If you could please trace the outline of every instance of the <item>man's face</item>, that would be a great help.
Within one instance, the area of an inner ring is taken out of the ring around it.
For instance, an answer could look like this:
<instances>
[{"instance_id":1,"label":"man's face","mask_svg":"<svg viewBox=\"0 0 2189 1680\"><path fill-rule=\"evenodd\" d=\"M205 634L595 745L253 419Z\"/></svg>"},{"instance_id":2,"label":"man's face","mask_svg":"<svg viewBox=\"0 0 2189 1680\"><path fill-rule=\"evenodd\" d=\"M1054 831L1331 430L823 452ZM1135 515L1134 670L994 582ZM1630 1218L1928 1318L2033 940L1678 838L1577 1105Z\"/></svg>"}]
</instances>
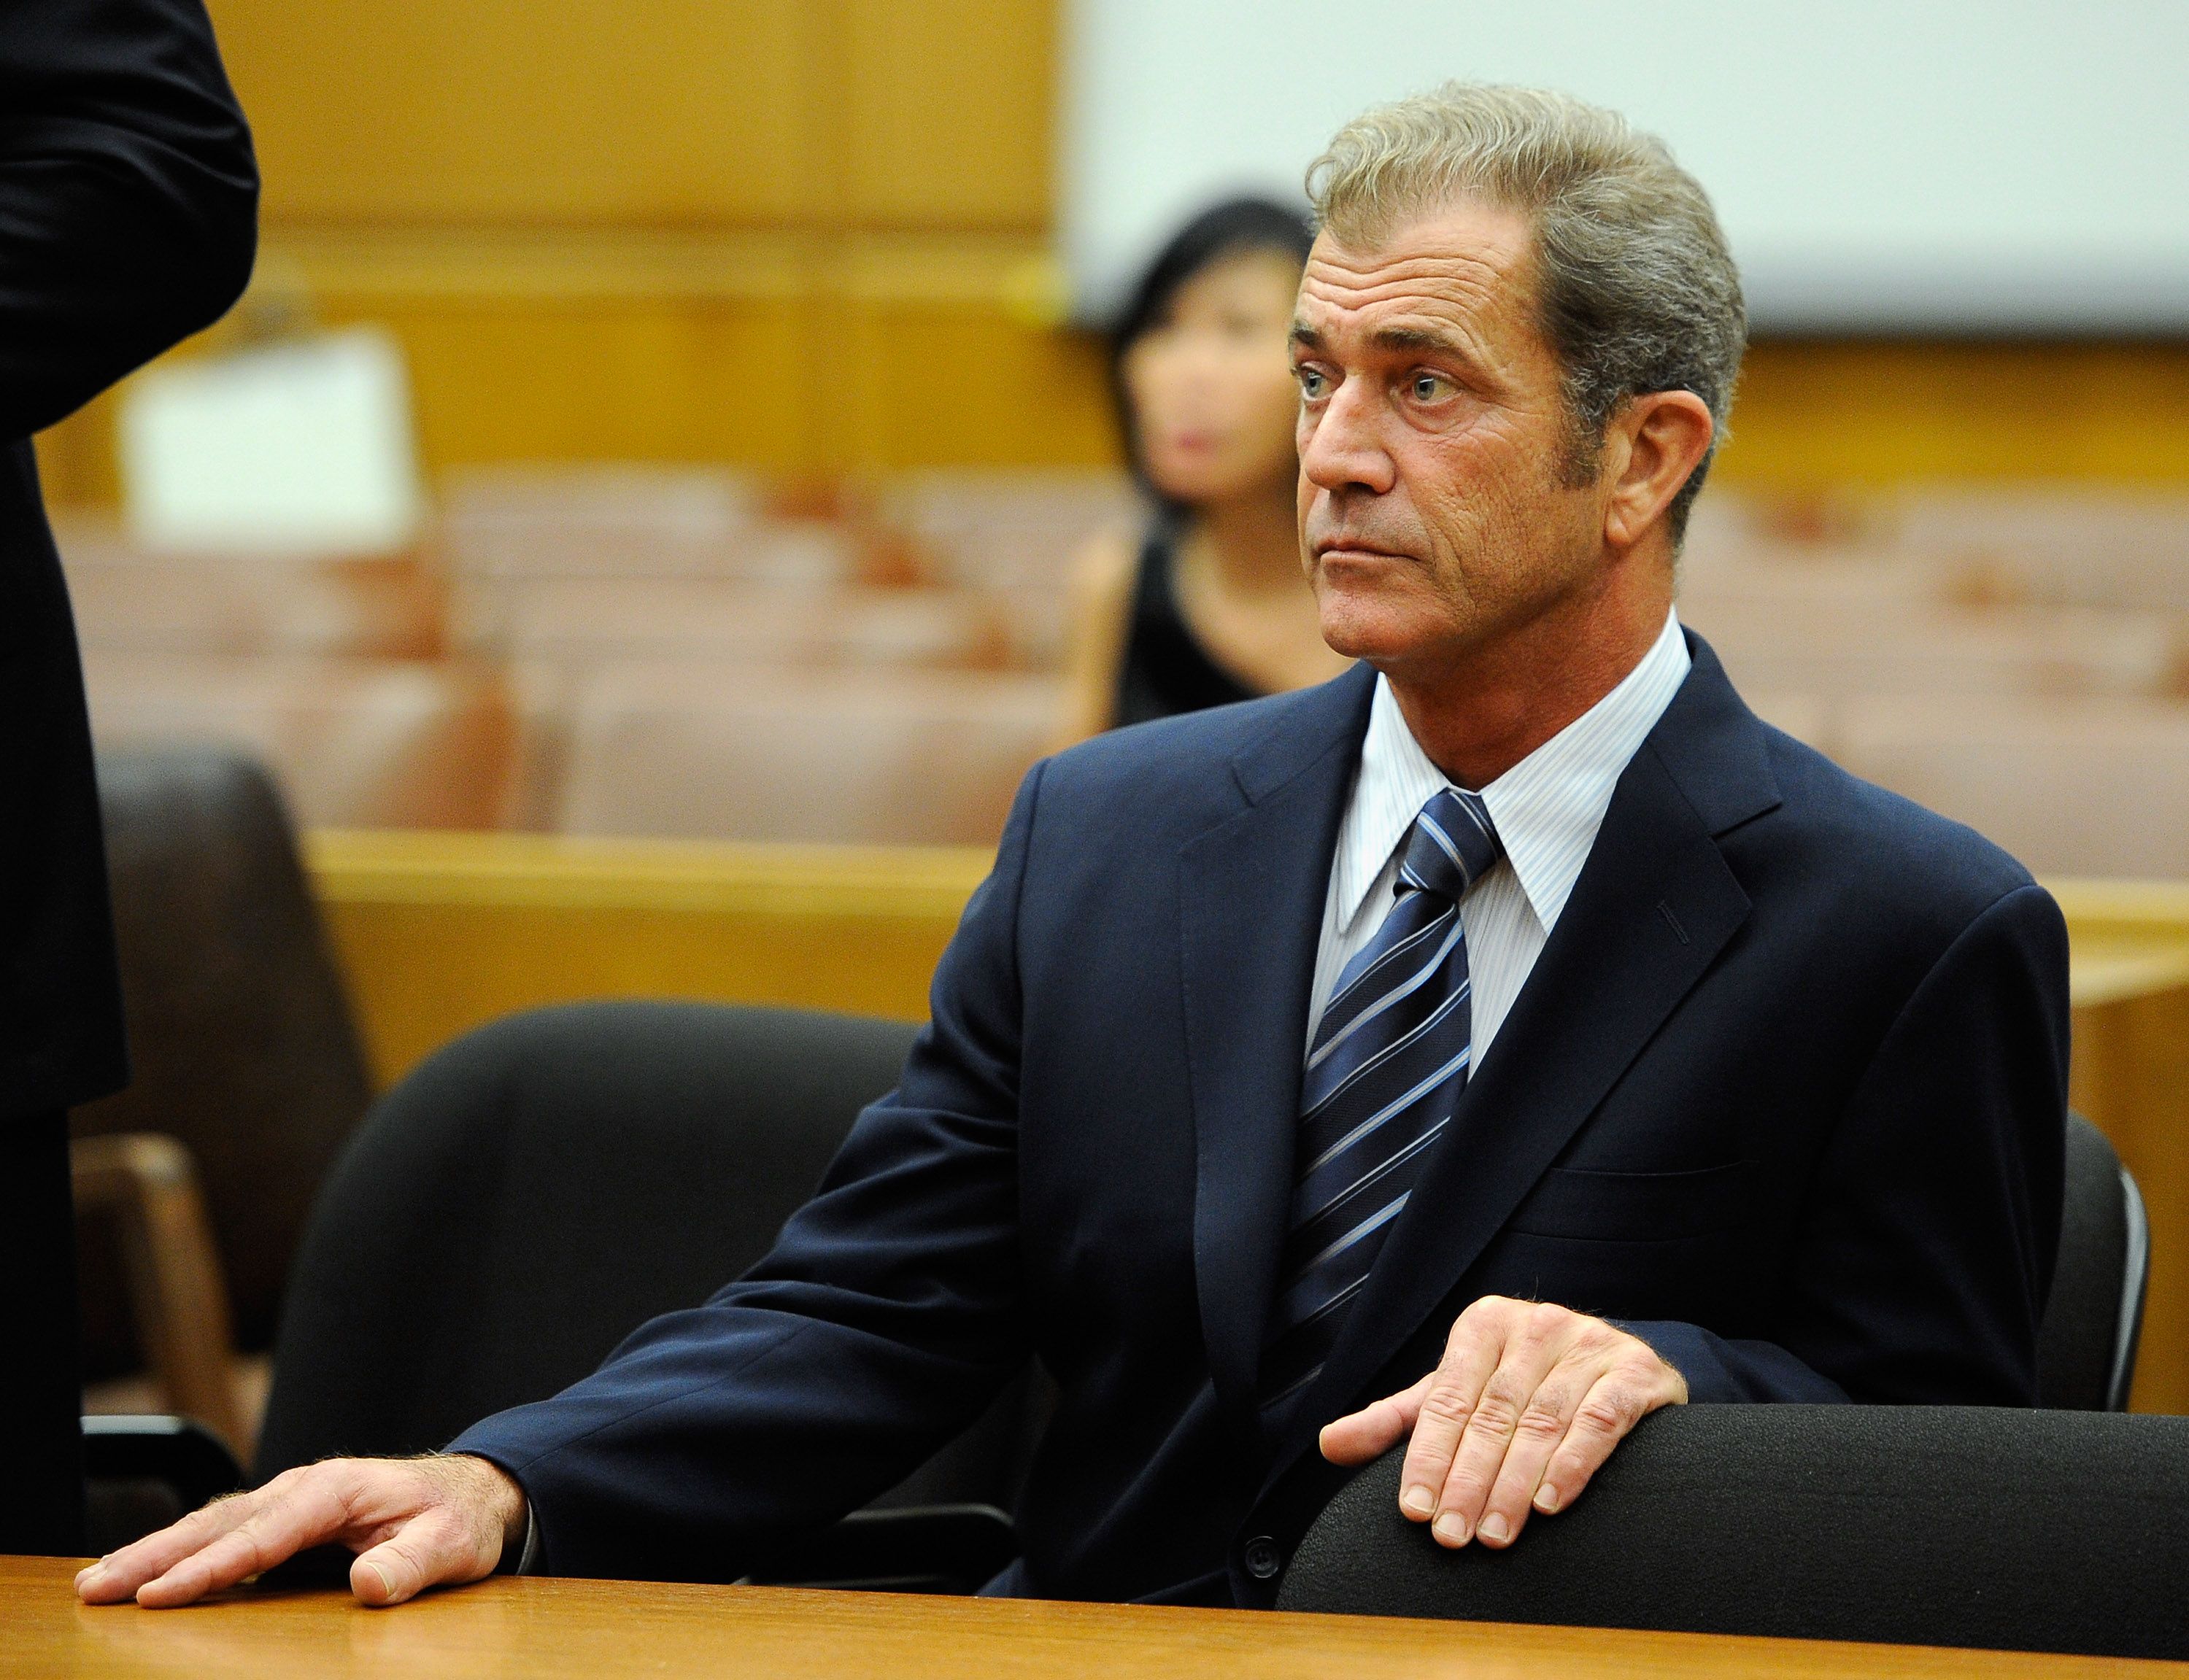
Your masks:
<instances>
[{"instance_id":1,"label":"man's face","mask_svg":"<svg viewBox=\"0 0 2189 1680\"><path fill-rule=\"evenodd\" d=\"M1603 509L1598 488L1564 483L1570 446L1558 359L1535 322L1531 229L1517 212L1464 201L1401 227L1372 250L1349 250L1325 234L1316 240L1302 282L1292 336L1292 362L1300 386L1298 513L1304 553L1326 638L1335 650L1396 672L1448 668L1592 584L1601 573Z\"/></svg>"}]
</instances>

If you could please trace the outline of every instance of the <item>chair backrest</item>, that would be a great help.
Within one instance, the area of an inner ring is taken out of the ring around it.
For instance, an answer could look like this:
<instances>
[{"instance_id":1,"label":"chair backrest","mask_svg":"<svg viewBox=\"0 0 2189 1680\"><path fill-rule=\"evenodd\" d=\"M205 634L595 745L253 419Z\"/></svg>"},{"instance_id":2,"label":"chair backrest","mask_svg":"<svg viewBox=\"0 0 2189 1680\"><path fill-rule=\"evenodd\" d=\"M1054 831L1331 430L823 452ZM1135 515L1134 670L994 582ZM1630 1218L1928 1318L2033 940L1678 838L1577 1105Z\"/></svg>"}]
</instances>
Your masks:
<instances>
[{"instance_id":1,"label":"chair backrest","mask_svg":"<svg viewBox=\"0 0 2189 1680\"><path fill-rule=\"evenodd\" d=\"M111 520L77 513L54 521L81 645L88 651L221 655L315 654L421 659L438 654L444 642L443 589L419 554L326 558L295 555L168 553L144 549L128 539Z\"/></svg>"},{"instance_id":2,"label":"chair backrest","mask_svg":"<svg viewBox=\"0 0 2189 1680\"><path fill-rule=\"evenodd\" d=\"M153 1131L178 1137L195 1158L241 1348L263 1348L272 1342L283 1290L317 1187L370 1102L367 1069L348 1006L303 875L289 820L268 775L247 759L214 750L100 757L99 771L134 1080L124 1091L75 1111L75 1136ZM136 1365L123 1281L111 1242L88 1240L81 1253L88 1369L110 1375Z\"/></svg>"},{"instance_id":3,"label":"chair backrest","mask_svg":"<svg viewBox=\"0 0 2189 1680\"><path fill-rule=\"evenodd\" d=\"M1928 606L1890 600L1846 601L1775 600L1759 597L1683 600L1683 620L1690 616L1740 689L1796 689L1831 696L1980 696L2028 701L2080 696L2163 696L2175 679L2175 629L2171 617L2156 613L2098 612L2058 607Z\"/></svg>"},{"instance_id":4,"label":"chair backrest","mask_svg":"<svg viewBox=\"0 0 2189 1680\"><path fill-rule=\"evenodd\" d=\"M1011 673L873 668L754 669L717 662L605 663L581 683L571 703L568 758L556 827L567 833L663 835L737 840L993 845L1024 773L1054 742L1062 691L1050 679Z\"/></svg>"},{"instance_id":5,"label":"chair backrest","mask_svg":"<svg viewBox=\"0 0 2189 1680\"><path fill-rule=\"evenodd\" d=\"M103 752L137 752L222 743L268 764L303 821L314 826L485 828L498 826L506 809L518 746L518 723L506 678L493 668L467 662L340 657L297 654L223 655L89 650L83 659L94 740Z\"/></svg>"},{"instance_id":6,"label":"chair backrest","mask_svg":"<svg viewBox=\"0 0 2189 1680\"><path fill-rule=\"evenodd\" d=\"M1830 748L1846 769L1980 831L2039 874L2164 877L2189 873L2189 709L2173 701L2100 696L2033 697L1868 695L1843 700L1832 725Z\"/></svg>"},{"instance_id":7,"label":"chair backrest","mask_svg":"<svg viewBox=\"0 0 2189 1680\"><path fill-rule=\"evenodd\" d=\"M257 1469L261 1478L330 1453L405 1453L436 1448L484 1415L547 1395L583 1376L644 1319L700 1303L763 1254L785 1219L810 1195L861 1108L893 1086L916 1029L908 1024L818 1013L667 1002L582 1004L517 1015L468 1035L432 1057L377 1104L325 1187L300 1258L286 1312ZM1000 1412L985 1423L989 1446L922 1481L918 1497L1009 1502L1017 1419Z\"/></svg>"},{"instance_id":8,"label":"chair backrest","mask_svg":"<svg viewBox=\"0 0 2189 1680\"><path fill-rule=\"evenodd\" d=\"M2149 1267L2149 1241L2142 1200L2135 1181L2102 1133L2081 1115L2068 1116L2062 1235L2054 1278L2039 1338L2039 1404L2051 1408L2124 1412L2134 1376Z\"/></svg>"},{"instance_id":9,"label":"chair backrest","mask_svg":"<svg viewBox=\"0 0 2189 1680\"><path fill-rule=\"evenodd\" d=\"M546 578L509 589L500 631L489 646L522 659L548 659L580 668L614 660L694 659L752 666L824 665L956 667L998 663L1004 654L1003 631L992 602L970 590L862 588L792 589L723 578Z\"/></svg>"},{"instance_id":10,"label":"chair backrest","mask_svg":"<svg viewBox=\"0 0 2189 1680\"><path fill-rule=\"evenodd\" d=\"M1401 1449L1363 1471L1325 1508L1295 1553L1277 1602L1291 1610L2176 1658L2189 1657L2181 1584L2189 1573L2189 1418L1994 1408L1693 1405L1646 1418L1567 1512L1533 1520L1509 1551L1445 1550L1396 1508Z\"/></svg>"}]
</instances>

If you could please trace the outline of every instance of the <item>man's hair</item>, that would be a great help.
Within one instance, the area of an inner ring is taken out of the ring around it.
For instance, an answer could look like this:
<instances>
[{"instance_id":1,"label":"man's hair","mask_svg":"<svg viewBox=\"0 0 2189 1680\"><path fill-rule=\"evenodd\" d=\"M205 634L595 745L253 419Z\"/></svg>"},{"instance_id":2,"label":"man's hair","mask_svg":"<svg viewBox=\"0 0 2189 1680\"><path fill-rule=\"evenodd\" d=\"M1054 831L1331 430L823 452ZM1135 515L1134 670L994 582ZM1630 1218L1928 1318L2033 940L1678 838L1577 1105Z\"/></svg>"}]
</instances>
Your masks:
<instances>
[{"instance_id":1,"label":"man's hair","mask_svg":"<svg viewBox=\"0 0 2189 1680\"><path fill-rule=\"evenodd\" d=\"M1671 504L1668 519L1677 544L1724 430L1746 338L1746 315L1738 272L1707 195L1659 138L1637 130L1621 115L1555 92L1451 81L1432 91L1371 110L1343 127L1308 170L1307 189L1322 227L1347 247L1371 250L1409 220L1472 198L1522 213L1533 224L1539 324L1560 362L1571 432L1565 465L1570 483L1593 482L1608 421L1625 401L1637 394L1680 388L1702 398L1717 422L1711 448Z\"/></svg>"}]
</instances>

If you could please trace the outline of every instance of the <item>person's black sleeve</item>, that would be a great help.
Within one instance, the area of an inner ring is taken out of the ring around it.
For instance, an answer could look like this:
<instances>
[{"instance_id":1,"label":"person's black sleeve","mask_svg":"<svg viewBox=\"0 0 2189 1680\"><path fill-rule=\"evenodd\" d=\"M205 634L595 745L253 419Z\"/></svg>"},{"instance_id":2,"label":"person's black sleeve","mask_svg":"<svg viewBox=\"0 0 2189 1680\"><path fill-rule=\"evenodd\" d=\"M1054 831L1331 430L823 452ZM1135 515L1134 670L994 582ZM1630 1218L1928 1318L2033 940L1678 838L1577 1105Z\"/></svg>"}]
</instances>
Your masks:
<instances>
[{"instance_id":1,"label":"person's black sleeve","mask_svg":"<svg viewBox=\"0 0 2189 1680\"><path fill-rule=\"evenodd\" d=\"M0 439L20 439L61 419L135 367L219 317L246 284L255 253L257 178L249 132L217 54L212 26L200 0L10 0L0 11Z\"/></svg>"}]
</instances>

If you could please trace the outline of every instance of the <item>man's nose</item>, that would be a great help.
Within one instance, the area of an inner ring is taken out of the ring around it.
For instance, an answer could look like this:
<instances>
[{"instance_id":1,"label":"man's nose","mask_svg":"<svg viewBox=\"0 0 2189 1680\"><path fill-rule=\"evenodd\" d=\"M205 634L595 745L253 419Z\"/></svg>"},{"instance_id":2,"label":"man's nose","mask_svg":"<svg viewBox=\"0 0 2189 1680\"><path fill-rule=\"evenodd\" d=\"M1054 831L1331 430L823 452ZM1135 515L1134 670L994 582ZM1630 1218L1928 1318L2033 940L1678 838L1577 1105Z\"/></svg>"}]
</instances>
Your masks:
<instances>
[{"instance_id":1,"label":"man's nose","mask_svg":"<svg viewBox=\"0 0 2189 1680\"><path fill-rule=\"evenodd\" d=\"M1395 464L1378 434L1377 406L1366 381L1349 379L1340 385L1305 431L1300 452L1302 474L1317 488L1334 493L1359 489L1382 495L1395 483Z\"/></svg>"}]
</instances>

